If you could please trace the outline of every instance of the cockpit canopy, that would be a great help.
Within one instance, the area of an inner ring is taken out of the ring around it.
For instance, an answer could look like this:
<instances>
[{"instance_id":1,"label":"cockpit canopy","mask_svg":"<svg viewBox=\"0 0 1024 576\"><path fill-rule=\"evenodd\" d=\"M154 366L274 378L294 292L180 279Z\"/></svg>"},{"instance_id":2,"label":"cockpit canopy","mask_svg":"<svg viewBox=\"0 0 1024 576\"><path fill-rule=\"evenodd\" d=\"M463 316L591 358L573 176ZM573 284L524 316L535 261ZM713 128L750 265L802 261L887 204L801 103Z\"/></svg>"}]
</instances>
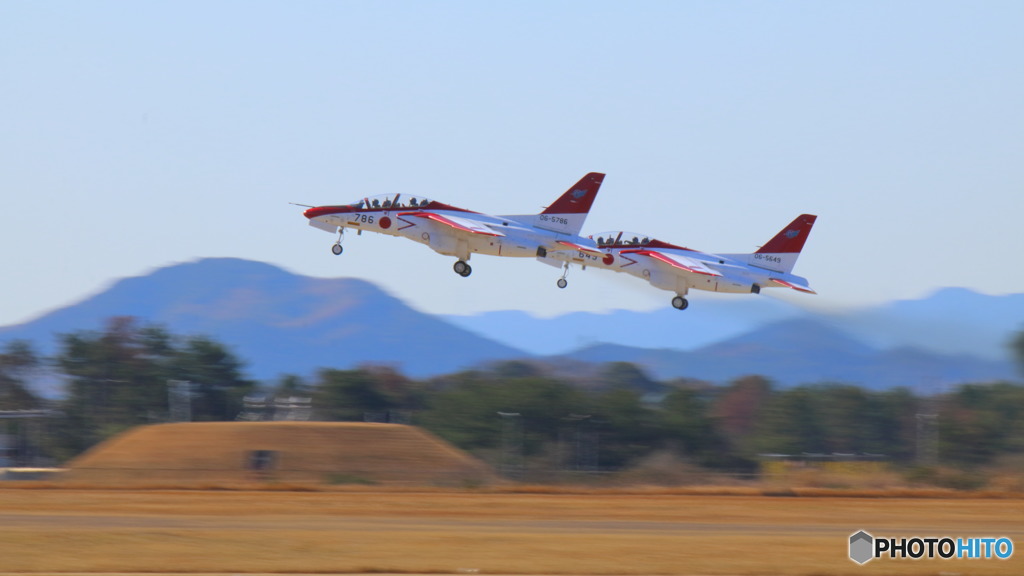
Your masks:
<instances>
[{"instance_id":1,"label":"cockpit canopy","mask_svg":"<svg viewBox=\"0 0 1024 576\"><path fill-rule=\"evenodd\" d=\"M410 195L400 193L396 194L390 194L378 195L365 198L357 202L350 204L351 207L359 210L366 209L404 209L408 208L415 209L425 207L433 201L420 195Z\"/></svg>"},{"instance_id":2,"label":"cockpit canopy","mask_svg":"<svg viewBox=\"0 0 1024 576\"><path fill-rule=\"evenodd\" d=\"M649 236L637 233L624 231L611 231L592 235L589 237L597 243L600 248L611 247L638 246L646 246L654 240Z\"/></svg>"}]
</instances>

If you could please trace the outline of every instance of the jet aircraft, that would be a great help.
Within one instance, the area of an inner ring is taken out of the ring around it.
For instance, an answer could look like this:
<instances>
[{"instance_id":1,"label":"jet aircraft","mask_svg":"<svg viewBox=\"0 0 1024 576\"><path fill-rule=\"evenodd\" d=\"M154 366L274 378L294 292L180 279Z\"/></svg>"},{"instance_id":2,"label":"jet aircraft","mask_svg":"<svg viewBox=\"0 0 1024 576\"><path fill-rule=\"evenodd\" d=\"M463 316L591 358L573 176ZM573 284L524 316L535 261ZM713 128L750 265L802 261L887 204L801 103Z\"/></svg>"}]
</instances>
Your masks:
<instances>
[{"instance_id":1,"label":"jet aircraft","mask_svg":"<svg viewBox=\"0 0 1024 576\"><path fill-rule=\"evenodd\" d=\"M336 255L341 255L345 229L355 229L359 235L364 230L406 238L426 245L437 253L458 258L453 267L457 274L466 277L473 272L468 262L473 253L512 257L543 257L550 251L581 247L577 242L579 233L606 175L593 172L587 174L543 211L532 215L493 216L475 212L404 192L368 197L346 205L308 207L304 214L311 226L339 235L331 250Z\"/></svg>"},{"instance_id":2,"label":"jet aircraft","mask_svg":"<svg viewBox=\"0 0 1024 576\"><path fill-rule=\"evenodd\" d=\"M572 248L549 252L547 259L607 269L631 274L647 280L652 286L677 293L672 299L672 306L682 311L688 307L686 296L689 289L729 293L760 293L762 288L785 287L814 294L806 279L791 273L817 217L813 215L805 214L798 217L755 252L748 254L709 254L661 241L645 235L621 231L606 232L589 236L589 241L580 238ZM560 288L565 288L564 277L558 283Z\"/></svg>"}]
</instances>

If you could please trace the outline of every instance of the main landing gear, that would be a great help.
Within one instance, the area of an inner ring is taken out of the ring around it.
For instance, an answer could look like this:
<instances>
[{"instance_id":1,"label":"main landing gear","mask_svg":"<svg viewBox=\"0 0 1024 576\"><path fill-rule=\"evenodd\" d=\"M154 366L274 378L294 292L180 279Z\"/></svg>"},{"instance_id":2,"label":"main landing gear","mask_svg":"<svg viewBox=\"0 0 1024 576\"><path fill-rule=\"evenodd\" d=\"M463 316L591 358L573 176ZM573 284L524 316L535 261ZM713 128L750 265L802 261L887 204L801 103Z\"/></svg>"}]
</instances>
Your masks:
<instances>
[{"instance_id":1,"label":"main landing gear","mask_svg":"<svg viewBox=\"0 0 1024 576\"><path fill-rule=\"evenodd\" d=\"M469 264L462 260L458 260L453 266L454 272L463 277L468 277L472 273L472 269Z\"/></svg>"},{"instance_id":2,"label":"main landing gear","mask_svg":"<svg viewBox=\"0 0 1024 576\"><path fill-rule=\"evenodd\" d=\"M678 295L673 298L671 302L673 307L679 310L685 310L689 304L687 299Z\"/></svg>"}]
</instances>

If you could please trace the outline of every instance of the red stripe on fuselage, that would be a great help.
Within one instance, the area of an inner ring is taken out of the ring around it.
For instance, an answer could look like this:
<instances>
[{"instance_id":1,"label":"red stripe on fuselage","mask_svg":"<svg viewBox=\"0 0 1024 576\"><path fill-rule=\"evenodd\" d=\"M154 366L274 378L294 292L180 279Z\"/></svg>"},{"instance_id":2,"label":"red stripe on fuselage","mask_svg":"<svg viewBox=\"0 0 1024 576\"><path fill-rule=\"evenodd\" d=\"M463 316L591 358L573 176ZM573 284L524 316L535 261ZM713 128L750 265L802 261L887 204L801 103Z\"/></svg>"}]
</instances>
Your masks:
<instances>
[{"instance_id":1,"label":"red stripe on fuselage","mask_svg":"<svg viewBox=\"0 0 1024 576\"><path fill-rule=\"evenodd\" d=\"M352 213L354 209L350 206L320 206L311 208L304 211L304 216L310 219L323 216L346 213Z\"/></svg>"},{"instance_id":2,"label":"red stripe on fuselage","mask_svg":"<svg viewBox=\"0 0 1024 576\"><path fill-rule=\"evenodd\" d=\"M668 257L655 251L647 250L625 250L621 253L634 253L650 257L656 259L669 265L692 273L711 276L719 276L719 275L687 266L675 261Z\"/></svg>"},{"instance_id":3,"label":"red stripe on fuselage","mask_svg":"<svg viewBox=\"0 0 1024 576\"><path fill-rule=\"evenodd\" d=\"M416 212L412 213L403 213L398 216L411 216L430 219L447 225L453 228L475 234L490 236L501 236L498 234L482 230L478 230L467 227L443 216L429 212Z\"/></svg>"},{"instance_id":4,"label":"red stripe on fuselage","mask_svg":"<svg viewBox=\"0 0 1024 576\"><path fill-rule=\"evenodd\" d=\"M416 223L411 221L407 220L400 215L399 214L398 219L407 225L400 227L395 230L401 231L406 229L412 227L416 226Z\"/></svg>"},{"instance_id":5,"label":"red stripe on fuselage","mask_svg":"<svg viewBox=\"0 0 1024 576\"><path fill-rule=\"evenodd\" d=\"M332 206L320 206L307 209L303 214L309 219L328 215L352 213L367 213L391 211L408 210L414 207L406 206L399 207L395 206L384 207L382 206L377 207L365 206L360 208L350 205L336 205ZM413 208L420 211L427 210L431 210L459 212L476 214L477 212L457 207L434 201L431 201L426 205Z\"/></svg>"}]
</instances>

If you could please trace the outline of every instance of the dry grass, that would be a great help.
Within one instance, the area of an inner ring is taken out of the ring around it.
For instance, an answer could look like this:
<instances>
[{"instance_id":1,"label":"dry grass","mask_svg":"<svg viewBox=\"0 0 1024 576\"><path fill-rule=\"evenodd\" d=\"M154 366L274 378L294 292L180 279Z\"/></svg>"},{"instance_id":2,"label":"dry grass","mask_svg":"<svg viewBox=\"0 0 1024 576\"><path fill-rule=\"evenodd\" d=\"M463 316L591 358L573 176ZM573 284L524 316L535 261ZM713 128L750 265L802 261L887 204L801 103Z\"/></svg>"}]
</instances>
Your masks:
<instances>
[{"instance_id":1,"label":"dry grass","mask_svg":"<svg viewBox=\"0 0 1024 576\"><path fill-rule=\"evenodd\" d=\"M140 487L167 486L213 487L225 484L249 483L253 484L396 483L461 485L495 481L496 477L487 466L422 429L394 424L335 422L209 422L150 425L134 428L99 445L68 463L67 482ZM253 451L267 451L275 454L269 470L257 472L248 469Z\"/></svg>"},{"instance_id":2,"label":"dry grass","mask_svg":"<svg viewBox=\"0 0 1024 576\"><path fill-rule=\"evenodd\" d=\"M428 434L411 427L377 424L269 423L192 423L145 427L128 432L71 463L72 471L64 481L0 484L0 573L122 572L235 573L394 573L752 575L840 576L849 575L1024 574L1024 552L1009 561L876 561L860 567L847 558L847 538L859 529L886 536L1008 536L1020 543L1024 535L1022 485L1009 479L987 493L909 487L898 476L883 470L869 477L809 470L781 481L735 483L730 486L701 486L705 472L669 459L653 459L629 481L661 482L672 486L583 487L498 484L484 465ZM252 450L273 450L280 456L273 473L255 477L245 470L245 457ZM466 481L483 487L469 491L415 486L458 485ZM388 488L350 485L363 479L384 483ZM326 485L332 477L349 485Z\"/></svg>"},{"instance_id":3,"label":"dry grass","mask_svg":"<svg viewBox=\"0 0 1024 576\"><path fill-rule=\"evenodd\" d=\"M1024 574L1024 555L1006 561L875 561L860 567L847 559L846 540L858 528L882 535L1009 536L1018 544L1023 538L1024 499L780 498L746 495L690 495L655 489L624 491L532 491L526 487L521 491L390 490L351 488L311 492L33 490L0 488L0 572L82 572L406 572L518 574L707 574L755 575L970 574Z\"/></svg>"}]
</instances>

